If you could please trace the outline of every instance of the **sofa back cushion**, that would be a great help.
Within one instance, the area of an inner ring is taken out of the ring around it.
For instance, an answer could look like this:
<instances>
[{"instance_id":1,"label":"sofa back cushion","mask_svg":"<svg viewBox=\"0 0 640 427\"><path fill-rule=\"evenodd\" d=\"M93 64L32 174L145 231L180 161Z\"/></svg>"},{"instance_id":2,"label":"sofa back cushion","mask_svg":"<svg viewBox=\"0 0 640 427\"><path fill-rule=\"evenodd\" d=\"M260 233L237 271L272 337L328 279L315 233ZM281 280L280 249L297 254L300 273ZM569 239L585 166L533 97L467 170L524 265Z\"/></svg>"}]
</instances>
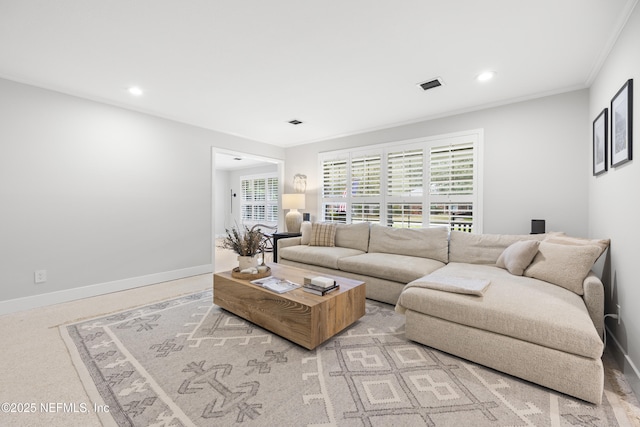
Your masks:
<instances>
[{"instance_id":1,"label":"sofa back cushion","mask_svg":"<svg viewBox=\"0 0 640 427\"><path fill-rule=\"evenodd\" d=\"M364 222L365 223L345 224L337 224L335 236L335 245L341 247L355 249L367 252L369 245L370 223Z\"/></svg>"},{"instance_id":2,"label":"sofa back cushion","mask_svg":"<svg viewBox=\"0 0 640 427\"><path fill-rule=\"evenodd\" d=\"M545 238L545 234L523 235L480 234L474 234L466 232L455 231L451 231L449 245L449 262L496 265L498 259L505 249L515 242L527 240L534 240L541 241Z\"/></svg>"},{"instance_id":3,"label":"sofa back cushion","mask_svg":"<svg viewBox=\"0 0 640 427\"><path fill-rule=\"evenodd\" d=\"M370 233L369 252L374 253L387 253L420 257L433 259L444 263L448 262L448 230L442 227L432 228L409 229L405 228L394 228L372 224Z\"/></svg>"},{"instance_id":4,"label":"sofa back cushion","mask_svg":"<svg viewBox=\"0 0 640 427\"><path fill-rule=\"evenodd\" d=\"M544 241L552 243L574 246L594 245L600 248L600 254L604 253L610 244L610 239L591 239L575 237L569 236L562 232L550 232L545 237Z\"/></svg>"},{"instance_id":5,"label":"sofa back cushion","mask_svg":"<svg viewBox=\"0 0 640 427\"><path fill-rule=\"evenodd\" d=\"M369 235L370 223L345 224L335 223L322 223L330 225L335 228L334 246L355 249L363 252L367 252L369 244ZM313 223L306 221L301 224L301 245L310 245L314 233L319 231L318 223ZM318 241L315 238L313 246L327 246L325 245L317 245Z\"/></svg>"},{"instance_id":6,"label":"sofa back cushion","mask_svg":"<svg viewBox=\"0 0 640 427\"><path fill-rule=\"evenodd\" d=\"M311 239L312 227L312 223L308 221L304 221L301 225L300 234L301 232L301 244L304 245L309 245Z\"/></svg>"},{"instance_id":7,"label":"sofa back cushion","mask_svg":"<svg viewBox=\"0 0 640 427\"><path fill-rule=\"evenodd\" d=\"M584 295L583 282L589 273L595 262L602 253L601 247L594 245L569 245L549 242L545 240L541 242L536 256L524 272L525 276L542 280L565 288L579 295Z\"/></svg>"}]
</instances>

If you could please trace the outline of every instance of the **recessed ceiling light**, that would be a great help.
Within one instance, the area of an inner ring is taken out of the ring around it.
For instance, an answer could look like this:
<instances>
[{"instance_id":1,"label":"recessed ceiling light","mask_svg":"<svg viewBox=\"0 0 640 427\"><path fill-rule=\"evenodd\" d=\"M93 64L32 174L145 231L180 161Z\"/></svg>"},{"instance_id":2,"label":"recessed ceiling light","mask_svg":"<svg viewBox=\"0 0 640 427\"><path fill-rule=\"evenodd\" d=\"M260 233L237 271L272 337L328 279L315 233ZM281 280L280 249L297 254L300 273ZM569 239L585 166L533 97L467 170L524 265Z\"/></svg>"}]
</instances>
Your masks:
<instances>
[{"instance_id":1,"label":"recessed ceiling light","mask_svg":"<svg viewBox=\"0 0 640 427\"><path fill-rule=\"evenodd\" d=\"M131 86L128 90L131 95L137 96L141 96L143 93L142 89L140 87L134 86L132 88Z\"/></svg>"},{"instance_id":2,"label":"recessed ceiling light","mask_svg":"<svg viewBox=\"0 0 640 427\"><path fill-rule=\"evenodd\" d=\"M496 75L496 72L494 71L486 71L481 73L475 78L479 81L482 82L484 82L490 80Z\"/></svg>"}]
</instances>

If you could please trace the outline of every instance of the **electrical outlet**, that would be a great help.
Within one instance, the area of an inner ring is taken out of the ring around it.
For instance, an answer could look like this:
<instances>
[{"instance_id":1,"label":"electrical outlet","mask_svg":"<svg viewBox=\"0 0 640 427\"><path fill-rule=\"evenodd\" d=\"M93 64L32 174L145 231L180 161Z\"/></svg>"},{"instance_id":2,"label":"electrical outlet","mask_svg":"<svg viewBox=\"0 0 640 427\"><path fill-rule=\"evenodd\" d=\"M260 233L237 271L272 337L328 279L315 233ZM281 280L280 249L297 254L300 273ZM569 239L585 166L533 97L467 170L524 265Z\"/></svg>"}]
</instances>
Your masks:
<instances>
[{"instance_id":1,"label":"electrical outlet","mask_svg":"<svg viewBox=\"0 0 640 427\"><path fill-rule=\"evenodd\" d=\"M47 278L47 271L45 270L36 270L34 274L34 282L37 284L46 282Z\"/></svg>"},{"instance_id":2,"label":"electrical outlet","mask_svg":"<svg viewBox=\"0 0 640 427\"><path fill-rule=\"evenodd\" d=\"M621 308L619 304L617 304L617 318L618 326L621 322Z\"/></svg>"}]
</instances>

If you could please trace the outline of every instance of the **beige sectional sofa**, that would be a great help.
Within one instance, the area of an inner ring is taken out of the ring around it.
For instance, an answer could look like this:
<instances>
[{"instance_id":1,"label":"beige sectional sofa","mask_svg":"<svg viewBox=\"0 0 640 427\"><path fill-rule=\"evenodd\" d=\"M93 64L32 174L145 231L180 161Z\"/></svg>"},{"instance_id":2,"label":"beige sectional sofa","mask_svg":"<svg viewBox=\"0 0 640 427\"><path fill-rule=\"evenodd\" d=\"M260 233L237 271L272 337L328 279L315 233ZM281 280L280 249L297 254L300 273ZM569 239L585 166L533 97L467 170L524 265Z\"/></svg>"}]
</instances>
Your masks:
<instances>
[{"instance_id":1,"label":"beige sectional sofa","mask_svg":"<svg viewBox=\"0 0 640 427\"><path fill-rule=\"evenodd\" d=\"M604 290L602 283L590 270L596 260L607 249L608 241L571 238L560 233L537 235L480 235L446 230L442 228L420 229L395 229L367 223L345 225L315 224L304 223L301 237L278 240L278 262L324 273L359 279L366 282L367 297L392 304L406 316L406 337L415 341L596 404L602 400L604 373L601 358L603 350Z\"/></svg>"}]
</instances>

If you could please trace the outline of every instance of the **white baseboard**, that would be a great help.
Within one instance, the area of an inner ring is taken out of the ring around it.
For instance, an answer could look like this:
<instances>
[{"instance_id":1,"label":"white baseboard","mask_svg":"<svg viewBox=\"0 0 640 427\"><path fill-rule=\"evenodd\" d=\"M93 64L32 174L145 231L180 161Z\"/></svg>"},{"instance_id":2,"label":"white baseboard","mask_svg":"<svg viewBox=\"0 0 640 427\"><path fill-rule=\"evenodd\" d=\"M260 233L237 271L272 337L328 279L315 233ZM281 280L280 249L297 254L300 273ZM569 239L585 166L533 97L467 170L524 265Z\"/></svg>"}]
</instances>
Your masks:
<instances>
[{"instance_id":1,"label":"white baseboard","mask_svg":"<svg viewBox=\"0 0 640 427\"><path fill-rule=\"evenodd\" d=\"M628 355L622 347L619 342L609 328L605 326L607 338L612 340L614 344L613 346L608 346L610 350L612 350L615 359L619 361L620 359L624 360L623 364L620 368L636 396L640 396L640 372Z\"/></svg>"},{"instance_id":2,"label":"white baseboard","mask_svg":"<svg viewBox=\"0 0 640 427\"><path fill-rule=\"evenodd\" d=\"M203 274L211 273L213 269L212 263L198 266L119 280L58 291L4 301L0 301L0 315L12 313L31 309L115 292L193 276Z\"/></svg>"}]
</instances>

